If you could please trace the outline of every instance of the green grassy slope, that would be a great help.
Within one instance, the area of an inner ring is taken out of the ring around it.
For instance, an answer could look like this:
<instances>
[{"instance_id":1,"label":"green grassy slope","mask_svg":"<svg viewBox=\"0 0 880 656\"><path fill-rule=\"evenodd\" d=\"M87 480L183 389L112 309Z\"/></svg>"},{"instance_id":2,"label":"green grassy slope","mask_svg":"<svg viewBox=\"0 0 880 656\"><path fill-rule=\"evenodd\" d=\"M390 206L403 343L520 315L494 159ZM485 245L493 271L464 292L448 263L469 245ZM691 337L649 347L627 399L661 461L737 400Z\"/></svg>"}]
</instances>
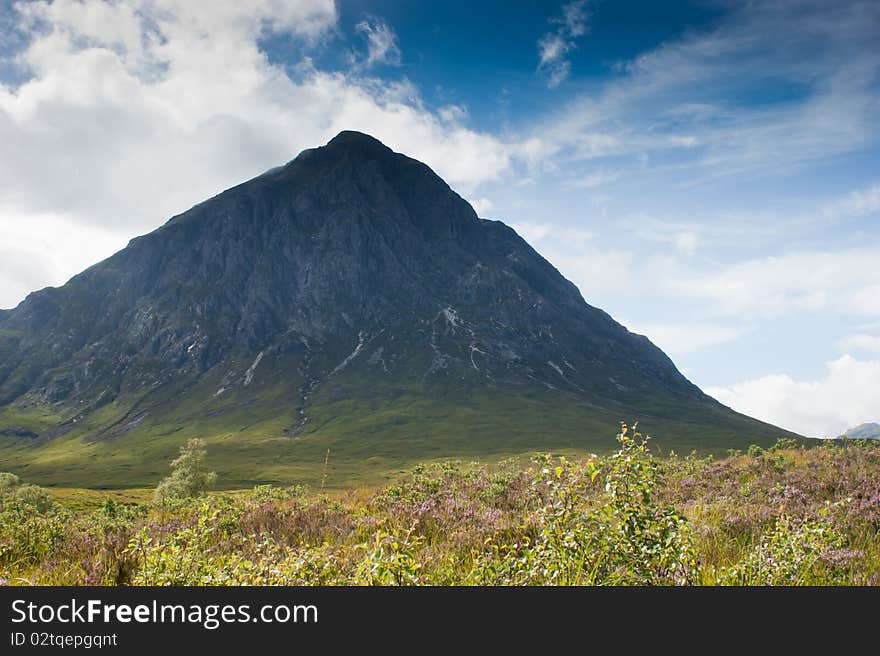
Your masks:
<instances>
[{"instance_id":1,"label":"green grassy slope","mask_svg":"<svg viewBox=\"0 0 880 656\"><path fill-rule=\"evenodd\" d=\"M320 483L324 475L324 462L329 450L326 485L330 489L386 483L418 462L440 459L492 460L544 451L570 454L608 451L608 428L618 422L639 420L643 429L654 437L654 444L665 451L719 453L754 443L768 445L788 433L710 405L691 407L683 417L669 400L643 401L635 411L606 401L602 407L557 390L536 391L490 388L470 393L464 390L431 396L402 389L388 391L377 387L370 396L350 394L344 381L318 393L307 409L309 420L301 432L292 437L289 430L297 421L295 384L269 384L264 378L263 383L214 397L214 387L202 385L182 395L146 401L120 399L79 420L68 432L46 439L0 436L0 470L12 471L40 485L94 488L152 487L168 472L168 464L186 438L199 437L207 440L211 468L219 473L219 488L249 487L259 483ZM20 404L0 410L0 426L21 426L37 431L70 419L71 411L47 406ZM125 431L105 430L110 425L123 426L146 407L147 415Z\"/></svg>"}]
</instances>

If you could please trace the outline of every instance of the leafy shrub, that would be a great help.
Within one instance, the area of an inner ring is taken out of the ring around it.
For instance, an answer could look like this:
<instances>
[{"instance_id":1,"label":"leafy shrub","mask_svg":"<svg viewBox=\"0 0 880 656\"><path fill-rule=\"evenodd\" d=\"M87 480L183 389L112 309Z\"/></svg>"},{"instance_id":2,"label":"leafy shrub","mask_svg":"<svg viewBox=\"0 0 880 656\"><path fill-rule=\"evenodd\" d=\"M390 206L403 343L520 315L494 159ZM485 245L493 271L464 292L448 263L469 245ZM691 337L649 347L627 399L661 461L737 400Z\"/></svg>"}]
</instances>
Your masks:
<instances>
[{"instance_id":1,"label":"leafy shrub","mask_svg":"<svg viewBox=\"0 0 880 656\"><path fill-rule=\"evenodd\" d=\"M39 486L22 483L18 476L3 471L0 475L0 505L14 501L32 508L38 513L46 513L55 509L56 505L51 495Z\"/></svg>"},{"instance_id":2,"label":"leafy shrub","mask_svg":"<svg viewBox=\"0 0 880 656\"><path fill-rule=\"evenodd\" d=\"M582 465L573 465L563 458L555 468L544 458L535 483L548 489L547 502L537 513L538 534L520 544L491 546L489 553L477 559L480 582L515 584L684 584L691 582L696 572L696 562L685 519L672 508L655 504L654 494L658 473L657 463L647 451L647 439L635 430L624 425L617 437L620 449L607 460L604 478L604 492L594 505L584 505L587 489L602 472L594 457Z\"/></svg>"},{"instance_id":3,"label":"leafy shrub","mask_svg":"<svg viewBox=\"0 0 880 656\"><path fill-rule=\"evenodd\" d=\"M19 477L11 473L5 472L0 472L0 496L9 494L15 490L20 485L20 481Z\"/></svg>"},{"instance_id":4,"label":"leafy shrub","mask_svg":"<svg viewBox=\"0 0 880 656\"><path fill-rule=\"evenodd\" d=\"M811 519L797 521L787 516L781 516L777 521L773 529L763 536L758 543L741 562L722 572L717 583L732 585L810 585L842 582L847 562L839 556L845 552L846 537L827 521Z\"/></svg>"},{"instance_id":5,"label":"leafy shrub","mask_svg":"<svg viewBox=\"0 0 880 656\"><path fill-rule=\"evenodd\" d=\"M298 484L286 487L278 487L271 485L259 485L254 487L250 494L250 498L254 501L258 503L299 498L303 497L308 492L308 486L301 484Z\"/></svg>"},{"instance_id":6,"label":"leafy shrub","mask_svg":"<svg viewBox=\"0 0 880 656\"><path fill-rule=\"evenodd\" d=\"M416 585L422 582L420 574L424 564L419 558L419 549L424 542L424 538L413 534L413 528L401 534L396 534L381 527L372 536L369 542L359 545L359 549L363 554L355 574L355 582L365 585Z\"/></svg>"},{"instance_id":7,"label":"leafy shrub","mask_svg":"<svg viewBox=\"0 0 880 656\"><path fill-rule=\"evenodd\" d=\"M210 575L216 568L213 552L224 536L221 521L224 510L204 503L200 508L196 525L183 527L165 539L157 539L144 527L130 542L126 550L140 566L133 582L138 585L203 585L212 583Z\"/></svg>"},{"instance_id":8,"label":"leafy shrub","mask_svg":"<svg viewBox=\"0 0 880 656\"><path fill-rule=\"evenodd\" d=\"M46 560L54 555L64 535L65 529L65 519L63 515L52 512L45 512L45 493L36 487L39 492L28 492L22 497L15 495L5 501L0 509L0 562L8 568L34 564Z\"/></svg>"},{"instance_id":9,"label":"leafy shrub","mask_svg":"<svg viewBox=\"0 0 880 656\"><path fill-rule=\"evenodd\" d=\"M778 438L774 445L768 449L771 451L790 450L799 449L799 444L797 440L793 438Z\"/></svg>"},{"instance_id":10,"label":"leafy shrub","mask_svg":"<svg viewBox=\"0 0 880 656\"><path fill-rule=\"evenodd\" d=\"M41 487L29 484L22 484L15 488L14 496L19 503L32 508L38 513L43 514L51 511L56 508L56 504L48 492Z\"/></svg>"}]
</instances>

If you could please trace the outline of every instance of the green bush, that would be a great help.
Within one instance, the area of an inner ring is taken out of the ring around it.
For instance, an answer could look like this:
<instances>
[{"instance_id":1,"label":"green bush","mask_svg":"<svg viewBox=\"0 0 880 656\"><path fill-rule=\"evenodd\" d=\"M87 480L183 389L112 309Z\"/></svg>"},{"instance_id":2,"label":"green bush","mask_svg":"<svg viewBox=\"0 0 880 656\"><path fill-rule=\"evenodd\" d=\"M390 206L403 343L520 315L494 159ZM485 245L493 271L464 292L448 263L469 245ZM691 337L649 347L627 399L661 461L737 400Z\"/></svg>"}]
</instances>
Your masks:
<instances>
[{"instance_id":1,"label":"green bush","mask_svg":"<svg viewBox=\"0 0 880 656\"><path fill-rule=\"evenodd\" d=\"M65 517L61 514L44 511L45 506L43 494L34 493L38 504L32 503L31 493L27 493L24 498L12 497L7 499L0 508L0 563L6 568L15 568L36 564L55 556L65 534Z\"/></svg>"},{"instance_id":2,"label":"green bush","mask_svg":"<svg viewBox=\"0 0 880 656\"><path fill-rule=\"evenodd\" d=\"M11 473L5 472L0 472L0 496L9 494L15 490L20 485L20 481L19 477Z\"/></svg>"},{"instance_id":3,"label":"green bush","mask_svg":"<svg viewBox=\"0 0 880 656\"><path fill-rule=\"evenodd\" d=\"M672 508L658 505L653 497L658 477L658 463L647 451L647 440L635 428L624 425L617 437L620 448L607 461L604 473L604 491L592 504L583 503L589 498L588 489L603 471L594 457L581 465L574 465L562 458L555 467L544 457L535 483L546 490L547 503L537 512L537 535L518 544L491 544L488 552L477 557L478 582L498 584L609 584L662 585L691 583L696 575L696 560L685 519Z\"/></svg>"},{"instance_id":4,"label":"green bush","mask_svg":"<svg viewBox=\"0 0 880 656\"><path fill-rule=\"evenodd\" d=\"M792 438L778 438L774 445L769 449L770 451L791 450L798 449L800 445L796 439Z\"/></svg>"},{"instance_id":5,"label":"green bush","mask_svg":"<svg viewBox=\"0 0 880 656\"><path fill-rule=\"evenodd\" d=\"M307 485L298 484L285 487L279 487L267 484L255 486L251 491L249 497L254 501L258 503L291 499L301 498L307 493L308 489Z\"/></svg>"},{"instance_id":6,"label":"green bush","mask_svg":"<svg viewBox=\"0 0 880 656\"><path fill-rule=\"evenodd\" d=\"M163 480L156 489L154 497L157 503L164 503L169 499L187 498L200 496L213 486L217 477L215 473L204 471L204 460L207 454L204 440L196 438L187 441L180 449L180 455L170 463L172 474Z\"/></svg>"},{"instance_id":7,"label":"green bush","mask_svg":"<svg viewBox=\"0 0 880 656\"><path fill-rule=\"evenodd\" d=\"M845 536L828 521L811 519L798 521L784 515L777 520L773 529L763 536L758 543L741 562L723 571L716 583L728 585L818 585L842 582L846 569L835 564L833 556L847 546Z\"/></svg>"}]
</instances>

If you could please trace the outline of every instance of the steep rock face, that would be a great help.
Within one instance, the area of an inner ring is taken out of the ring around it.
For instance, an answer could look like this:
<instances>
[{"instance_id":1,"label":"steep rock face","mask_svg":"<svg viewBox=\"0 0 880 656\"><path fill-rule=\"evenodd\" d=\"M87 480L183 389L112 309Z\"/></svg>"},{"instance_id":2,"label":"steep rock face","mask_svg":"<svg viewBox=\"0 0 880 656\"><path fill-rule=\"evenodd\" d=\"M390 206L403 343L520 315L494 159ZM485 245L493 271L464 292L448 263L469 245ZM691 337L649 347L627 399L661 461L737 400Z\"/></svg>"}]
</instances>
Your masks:
<instances>
[{"instance_id":1,"label":"steep rock face","mask_svg":"<svg viewBox=\"0 0 880 656\"><path fill-rule=\"evenodd\" d=\"M377 409L375 398L405 398L429 408L449 407L485 392L497 400L468 425L445 410L436 416L473 435L495 435L492 422L525 399L539 404L550 393L553 410L541 426L552 433L566 423L559 413L575 404L586 416L690 416L700 430L712 421L766 435L772 428L736 414L702 394L647 337L632 334L605 313L587 304L575 287L503 222L484 220L424 164L394 152L368 135L345 131L323 147L304 151L294 160L193 207L62 286L33 293L14 310L0 312L0 428L28 432L33 450L71 432L86 442L142 435L169 435L167 415L177 427L247 409L253 421L280 418L286 436L299 438L322 428L309 420L314 411L326 424L348 413L354 424ZM399 420L382 416L371 429L378 435ZM367 399L367 406L340 407L340 399Z\"/></svg>"}]
</instances>

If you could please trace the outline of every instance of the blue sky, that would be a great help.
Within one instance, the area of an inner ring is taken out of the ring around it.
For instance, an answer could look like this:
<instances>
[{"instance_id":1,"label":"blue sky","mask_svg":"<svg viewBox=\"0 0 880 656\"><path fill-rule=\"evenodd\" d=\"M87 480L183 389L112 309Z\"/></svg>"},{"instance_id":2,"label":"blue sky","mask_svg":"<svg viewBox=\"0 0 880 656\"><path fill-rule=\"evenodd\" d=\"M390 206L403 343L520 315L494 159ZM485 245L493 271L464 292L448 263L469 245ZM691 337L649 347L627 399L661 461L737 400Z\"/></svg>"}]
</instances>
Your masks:
<instances>
[{"instance_id":1,"label":"blue sky","mask_svg":"<svg viewBox=\"0 0 880 656\"><path fill-rule=\"evenodd\" d=\"M578 286L587 300L660 345L695 383L739 410L807 434L834 435L853 424L880 419L880 62L880 5L874 1L678 2L334 2L330 0L215 0L210 11L185 0L0 2L0 299L0 307L12 307L34 289L57 284L204 198L292 158L301 149L324 143L341 129L360 129L429 164L486 217L507 221Z\"/></svg>"}]
</instances>

